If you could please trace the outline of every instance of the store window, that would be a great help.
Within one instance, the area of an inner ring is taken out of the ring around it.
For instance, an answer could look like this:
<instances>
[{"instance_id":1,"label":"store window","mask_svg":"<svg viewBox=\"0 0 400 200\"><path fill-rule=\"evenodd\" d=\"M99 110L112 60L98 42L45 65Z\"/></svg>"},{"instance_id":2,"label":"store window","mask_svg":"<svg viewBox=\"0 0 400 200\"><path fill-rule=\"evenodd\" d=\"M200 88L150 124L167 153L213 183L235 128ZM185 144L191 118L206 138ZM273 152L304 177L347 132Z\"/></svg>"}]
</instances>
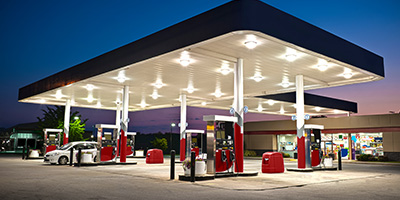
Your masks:
<instances>
[{"instance_id":1,"label":"store window","mask_svg":"<svg viewBox=\"0 0 400 200\"><path fill-rule=\"evenodd\" d=\"M286 153L290 155L290 157L294 157L294 153L297 152L297 139L295 134L283 134L281 135L277 135L278 146L278 150L281 152Z\"/></svg>"},{"instance_id":2,"label":"store window","mask_svg":"<svg viewBox=\"0 0 400 200\"><path fill-rule=\"evenodd\" d=\"M383 150L382 133L354 133L350 134L346 133L340 133L336 134L322 134L322 138L321 149L326 153L330 154L334 154L337 159L339 149L342 149L342 159L349 159L351 153L354 160L357 156L363 154L370 154L376 156L383 156ZM349 145L350 141L353 144Z\"/></svg>"},{"instance_id":3,"label":"store window","mask_svg":"<svg viewBox=\"0 0 400 200\"><path fill-rule=\"evenodd\" d=\"M370 154L376 156L382 156L384 155L383 150L383 134L381 133L358 133L356 134L352 134L352 138L355 142L355 148L356 154Z\"/></svg>"}]
</instances>

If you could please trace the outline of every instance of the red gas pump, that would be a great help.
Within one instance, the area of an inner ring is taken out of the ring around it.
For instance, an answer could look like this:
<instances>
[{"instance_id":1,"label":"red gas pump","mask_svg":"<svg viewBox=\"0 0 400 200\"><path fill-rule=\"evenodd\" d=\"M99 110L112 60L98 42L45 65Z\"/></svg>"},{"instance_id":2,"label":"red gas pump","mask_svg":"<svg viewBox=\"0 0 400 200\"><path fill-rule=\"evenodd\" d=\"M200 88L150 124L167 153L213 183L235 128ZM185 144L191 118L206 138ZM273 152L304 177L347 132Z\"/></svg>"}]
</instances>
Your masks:
<instances>
[{"instance_id":1,"label":"red gas pump","mask_svg":"<svg viewBox=\"0 0 400 200\"><path fill-rule=\"evenodd\" d=\"M312 129L311 133L311 166L314 167L319 165L321 161L320 155L321 147L321 130L319 129Z\"/></svg>"},{"instance_id":2,"label":"red gas pump","mask_svg":"<svg viewBox=\"0 0 400 200\"><path fill-rule=\"evenodd\" d=\"M44 134L44 142L45 140L44 147L45 148L44 152L47 153L51 151L56 150L59 146L60 148L60 139L61 133L64 130L60 129L45 128L44 130L43 128Z\"/></svg>"},{"instance_id":3,"label":"red gas pump","mask_svg":"<svg viewBox=\"0 0 400 200\"><path fill-rule=\"evenodd\" d=\"M298 156L298 168L301 169L311 169L314 165L316 166L318 165L320 161L319 155L320 145L320 134L318 140L319 140L318 144L316 141L315 134L319 132L320 133L320 130L324 129L324 125L305 124L304 127L304 136L303 134L301 138L297 137L298 149L297 148ZM312 133L314 133L314 137L313 139L312 137ZM315 164L318 162L318 164L316 165ZM311 160L313 159L314 161ZM313 141L314 138L314 142Z\"/></svg>"},{"instance_id":4,"label":"red gas pump","mask_svg":"<svg viewBox=\"0 0 400 200\"><path fill-rule=\"evenodd\" d=\"M186 154L186 159L190 159L191 152L195 152L196 157L200 156L198 155L202 156L203 147L203 143L202 139L204 134L204 130L193 130L189 129L185 131L186 137L186 151L185 156ZM196 133L197 135L197 137L193 137Z\"/></svg>"},{"instance_id":5,"label":"red gas pump","mask_svg":"<svg viewBox=\"0 0 400 200\"><path fill-rule=\"evenodd\" d=\"M212 174L219 173L217 174L234 173L235 154L234 131L234 123L237 123L237 117L212 115L208 116L204 116L202 120L207 121L207 173Z\"/></svg>"},{"instance_id":6,"label":"red gas pump","mask_svg":"<svg viewBox=\"0 0 400 200\"><path fill-rule=\"evenodd\" d=\"M136 132L127 132L127 137L126 154L128 156L132 156L133 158L134 152L135 140Z\"/></svg>"},{"instance_id":7,"label":"red gas pump","mask_svg":"<svg viewBox=\"0 0 400 200\"><path fill-rule=\"evenodd\" d=\"M106 161L116 162L117 154L118 156L117 141L117 136L119 127L115 125L100 124L96 124L97 134L97 142L99 147L98 152L100 159L97 159L97 162L108 162ZM106 132L106 130L110 130L113 132Z\"/></svg>"}]
</instances>

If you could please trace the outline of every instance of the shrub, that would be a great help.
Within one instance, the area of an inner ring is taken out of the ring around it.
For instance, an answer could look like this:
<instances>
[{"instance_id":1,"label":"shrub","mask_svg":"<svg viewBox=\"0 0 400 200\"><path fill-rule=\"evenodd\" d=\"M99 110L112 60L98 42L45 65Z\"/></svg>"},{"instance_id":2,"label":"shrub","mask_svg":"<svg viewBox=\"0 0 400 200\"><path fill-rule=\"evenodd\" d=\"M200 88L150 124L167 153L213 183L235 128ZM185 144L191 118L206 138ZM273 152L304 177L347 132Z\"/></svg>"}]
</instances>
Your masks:
<instances>
[{"instance_id":1,"label":"shrub","mask_svg":"<svg viewBox=\"0 0 400 200\"><path fill-rule=\"evenodd\" d=\"M153 146L155 148L161 149L164 153L166 151L168 147L167 142L168 141L164 138L160 138L156 137L155 140L154 140L150 142Z\"/></svg>"},{"instance_id":2,"label":"shrub","mask_svg":"<svg viewBox=\"0 0 400 200\"><path fill-rule=\"evenodd\" d=\"M249 150L245 150L244 152L244 156L249 157L256 157L257 155L255 151Z\"/></svg>"},{"instance_id":3,"label":"shrub","mask_svg":"<svg viewBox=\"0 0 400 200\"><path fill-rule=\"evenodd\" d=\"M282 152L281 152L283 157L286 158L290 158L290 154Z\"/></svg>"},{"instance_id":4,"label":"shrub","mask_svg":"<svg viewBox=\"0 0 400 200\"><path fill-rule=\"evenodd\" d=\"M385 162L389 161L388 157L384 156L379 156L378 159L378 161Z\"/></svg>"},{"instance_id":5,"label":"shrub","mask_svg":"<svg viewBox=\"0 0 400 200\"><path fill-rule=\"evenodd\" d=\"M360 161L387 161L388 159L387 157L381 156L380 155L377 159L375 156L368 154L363 154L359 156L357 156L357 160Z\"/></svg>"}]
</instances>

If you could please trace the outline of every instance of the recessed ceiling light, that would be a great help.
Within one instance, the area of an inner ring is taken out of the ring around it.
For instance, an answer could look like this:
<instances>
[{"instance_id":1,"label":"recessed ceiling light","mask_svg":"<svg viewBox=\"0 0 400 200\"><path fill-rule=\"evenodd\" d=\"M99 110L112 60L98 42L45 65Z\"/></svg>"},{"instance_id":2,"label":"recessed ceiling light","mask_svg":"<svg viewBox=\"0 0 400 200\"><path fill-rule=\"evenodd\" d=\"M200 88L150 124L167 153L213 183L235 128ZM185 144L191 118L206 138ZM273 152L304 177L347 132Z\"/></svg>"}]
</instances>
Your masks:
<instances>
[{"instance_id":1,"label":"recessed ceiling light","mask_svg":"<svg viewBox=\"0 0 400 200\"><path fill-rule=\"evenodd\" d=\"M344 74L343 72L343 77L347 79L349 79L354 75L350 72L345 72Z\"/></svg>"},{"instance_id":2,"label":"recessed ceiling light","mask_svg":"<svg viewBox=\"0 0 400 200\"><path fill-rule=\"evenodd\" d=\"M291 54L286 54L285 57L287 61L291 62L297 59L297 55L293 53L289 53Z\"/></svg>"},{"instance_id":3,"label":"recessed ceiling light","mask_svg":"<svg viewBox=\"0 0 400 200\"><path fill-rule=\"evenodd\" d=\"M186 58L182 58L184 59L180 59L180 64L184 67L185 67L189 66L190 62L190 59Z\"/></svg>"},{"instance_id":4,"label":"recessed ceiling light","mask_svg":"<svg viewBox=\"0 0 400 200\"><path fill-rule=\"evenodd\" d=\"M282 87L287 88L291 85L290 84L289 82L282 82L281 85Z\"/></svg>"},{"instance_id":5,"label":"recessed ceiling light","mask_svg":"<svg viewBox=\"0 0 400 200\"><path fill-rule=\"evenodd\" d=\"M201 104L202 106L206 106L207 104L207 102L202 102Z\"/></svg>"},{"instance_id":6,"label":"recessed ceiling light","mask_svg":"<svg viewBox=\"0 0 400 200\"><path fill-rule=\"evenodd\" d=\"M185 67L189 66L189 65L191 62L190 56L188 52L187 51L183 51L181 54L180 60L179 61L182 66Z\"/></svg>"},{"instance_id":7,"label":"recessed ceiling light","mask_svg":"<svg viewBox=\"0 0 400 200\"><path fill-rule=\"evenodd\" d=\"M184 89L182 89L186 91L190 94L191 94L195 91L197 91L197 89L196 89L192 86L187 87L189 88Z\"/></svg>"},{"instance_id":8,"label":"recessed ceiling light","mask_svg":"<svg viewBox=\"0 0 400 200\"><path fill-rule=\"evenodd\" d=\"M45 99L41 99L39 100L38 101L38 102L43 104L44 103L47 101Z\"/></svg>"},{"instance_id":9,"label":"recessed ceiling light","mask_svg":"<svg viewBox=\"0 0 400 200\"><path fill-rule=\"evenodd\" d=\"M194 92L194 88L187 88L187 92L189 93L193 93Z\"/></svg>"},{"instance_id":10,"label":"recessed ceiling light","mask_svg":"<svg viewBox=\"0 0 400 200\"><path fill-rule=\"evenodd\" d=\"M147 104L146 103L143 99L140 104L139 104L141 108L144 108L149 105Z\"/></svg>"},{"instance_id":11,"label":"recessed ceiling light","mask_svg":"<svg viewBox=\"0 0 400 200\"><path fill-rule=\"evenodd\" d=\"M158 95L157 91L155 91L151 94L153 95L149 95L155 100L156 98L157 100L160 95Z\"/></svg>"},{"instance_id":12,"label":"recessed ceiling light","mask_svg":"<svg viewBox=\"0 0 400 200\"><path fill-rule=\"evenodd\" d=\"M97 108L100 108L102 106L99 100L96 105Z\"/></svg>"},{"instance_id":13,"label":"recessed ceiling light","mask_svg":"<svg viewBox=\"0 0 400 200\"><path fill-rule=\"evenodd\" d=\"M316 67L321 71L325 71L327 70L329 66L328 65L328 61L324 59L319 59L318 63Z\"/></svg>"},{"instance_id":14,"label":"recessed ceiling light","mask_svg":"<svg viewBox=\"0 0 400 200\"><path fill-rule=\"evenodd\" d=\"M264 78L261 74L260 72L256 72L253 77L250 78L257 82L259 82L263 80Z\"/></svg>"},{"instance_id":15,"label":"recessed ceiling light","mask_svg":"<svg viewBox=\"0 0 400 200\"><path fill-rule=\"evenodd\" d=\"M163 88L161 87L165 86L164 82L163 84L161 80L157 80L153 85L154 86L158 89Z\"/></svg>"},{"instance_id":16,"label":"recessed ceiling light","mask_svg":"<svg viewBox=\"0 0 400 200\"><path fill-rule=\"evenodd\" d=\"M213 95L218 98L219 98L223 95L222 94L220 90L216 90L214 94Z\"/></svg>"},{"instance_id":17,"label":"recessed ceiling light","mask_svg":"<svg viewBox=\"0 0 400 200\"><path fill-rule=\"evenodd\" d=\"M322 111L321 110L321 108L319 107L315 107L315 110L318 112Z\"/></svg>"},{"instance_id":18,"label":"recessed ceiling light","mask_svg":"<svg viewBox=\"0 0 400 200\"><path fill-rule=\"evenodd\" d=\"M121 83L125 82L126 80L127 79L123 76L118 76L117 79L118 82Z\"/></svg>"},{"instance_id":19,"label":"recessed ceiling light","mask_svg":"<svg viewBox=\"0 0 400 200\"><path fill-rule=\"evenodd\" d=\"M263 110L263 108L261 104L259 104L258 108L257 106L257 111L260 112L264 111Z\"/></svg>"},{"instance_id":20,"label":"recessed ceiling light","mask_svg":"<svg viewBox=\"0 0 400 200\"><path fill-rule=\"evenodd\" d=\"M336 114L340 113L340 111L335 109L335 110L332 111Z\"/></svg>"},{"instance_id":21,"label":"recessed ceiling light","mask_svg":"<svg viewBox=\"0 0 400 200\"><path fill-rule=\"evenodd\" d=\"M234 70L231 69L231 67L230 69L228 64L223 64L219 70L221 74L222 73L223 75L227 75Z\"/></svg>"},{"instance_id":22,"label":"recessed ceiling light","mask_svg":"<svg viewBox=\"0 0 400 200\"><path fill-rule=\"evenodd\" d=\"M279 112L280 114L284 114L285 112L285 110L283 108L282 106Z\"/></svg>"},{"instance_id":23,"label":"recessed ceiling light","mask_svg":"<svg viewBox=\"0 0 400 200\"><path fill-rule=\"evenodd\" d=\"M317 65L317 68L321 71L326 71L328 67L328 65L326 64L321 64Z\"/></svg>"},{"instance_id":24,"label":"recessed ceiling light","mask_svg":"<svg viewBox=\"0 0 400 200\"><path fill-rule=\"evenodd\" d=\"M63 97L62 92L61 90L57 90L56 94L55 95L56 99L61 99Z\"/></svg>"},{"instance_id":25,"label":"recessed ceiling light","mask_svg":"<svg viewBox=\"0 0 400 200\"><path fill-rule=\"evenodd\" d=\"M94 100L92 95L90 95L92 94L88 95L87 100L89 103L92 103Z\"/></svg>"},{"instance_id":26,"label":"recessed ceiling light","mask_svg":"<svg viewBox=\"0 0 400 200\"><path fill-rule=\"evenodd\" d=\"M245 41L244 44L248 49L253 49L257 46L257 42L254 40L248 40L250 41Z\"/></svg>"},{"instance_id":27,"label":"recessed ceiling light","mask_svg":"<svg viewBox=\"0 0 400 200\"><path fill-rule=\"evenodd\" d=\"M92 91L94 89L94 85L90 84L88 84L87 83L86 88L88 91Z\"/></svg>"},{"instance_id":28,"label":"recessed ceiling light","mask_svg":"<svg viewBox=\"0 0 400 200\"><path fill-rule=\"evenodd\" d=\"M275 101L273 100L268 100L267 103L271 106L275 104Z\"/></svg>"}]
</instances>

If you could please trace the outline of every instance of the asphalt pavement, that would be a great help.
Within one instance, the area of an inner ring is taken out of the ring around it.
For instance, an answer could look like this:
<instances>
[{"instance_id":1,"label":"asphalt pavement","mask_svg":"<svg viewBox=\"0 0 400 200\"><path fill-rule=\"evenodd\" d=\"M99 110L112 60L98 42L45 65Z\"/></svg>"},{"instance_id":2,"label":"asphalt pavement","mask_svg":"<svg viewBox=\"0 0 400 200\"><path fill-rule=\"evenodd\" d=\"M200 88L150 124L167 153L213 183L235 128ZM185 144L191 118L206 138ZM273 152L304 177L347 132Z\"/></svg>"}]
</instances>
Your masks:
<instances>
[{"instance_id":1,"label":"asphalt pavement","mask_svg":"<svg viewBox=\"0 0 400 200\"><path fill-rule=\"evenodd\" d=\"M107 165L101 166L75 167L45 164L42 160L23 160L19 157L0 156L0 199L133 199L263 199L389 199L400 199L400 164L385 164L350 162L343 162L343 171L329 171L297 172L287 171L275 174L261 174L261 159L245 159L245 171L258 171L260 175L249 177L239 177L219 178L214 180L190 182L181 181L177 179L179 174L183 174L182 163L176 163L176 180L170 180L170 164L169 159L165 159L163 164L146 164L144 158L128 158L127 162L137 162L137 165ZM297 163L293 161L285 160L285 167L290 168L296 167Z\"/></svg>"}]
</instances>

